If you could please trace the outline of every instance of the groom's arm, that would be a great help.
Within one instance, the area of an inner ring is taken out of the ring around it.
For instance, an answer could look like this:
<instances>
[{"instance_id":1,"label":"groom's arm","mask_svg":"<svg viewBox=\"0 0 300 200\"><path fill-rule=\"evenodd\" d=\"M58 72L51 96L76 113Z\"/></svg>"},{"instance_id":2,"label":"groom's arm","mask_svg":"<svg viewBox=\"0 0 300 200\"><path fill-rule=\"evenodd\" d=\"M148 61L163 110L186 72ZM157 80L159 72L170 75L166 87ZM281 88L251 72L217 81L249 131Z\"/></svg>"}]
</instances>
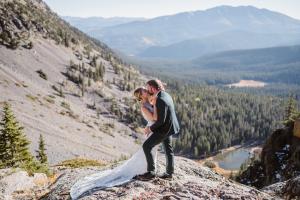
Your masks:
<instances>
[{"instance_id":1,"label":"groom's arm","mask_svg":"<svg viewBox=\"0 0 300 200\"><path fill-rule=\"evenodd\" d=\"M160 127L165 123L167 114L167 110L168 108L166 104L162 99L158 98L156 102L157 115L157 119L155 123L150 127L150 130L153 132Z\"/></svg>"}]
</instances>

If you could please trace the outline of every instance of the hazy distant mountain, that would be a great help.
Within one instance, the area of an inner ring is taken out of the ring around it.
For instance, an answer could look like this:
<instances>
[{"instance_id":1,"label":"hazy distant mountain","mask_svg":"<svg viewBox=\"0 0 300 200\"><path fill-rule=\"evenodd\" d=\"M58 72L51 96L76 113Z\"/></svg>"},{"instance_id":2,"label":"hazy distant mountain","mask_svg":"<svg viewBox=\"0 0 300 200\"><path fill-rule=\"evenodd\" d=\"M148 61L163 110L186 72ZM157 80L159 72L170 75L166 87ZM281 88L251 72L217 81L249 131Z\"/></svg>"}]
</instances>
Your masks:
<instances>
[{"instance_id":1,"label":"hazy distant mountain","mask_svg":"<svg viewBox=\"0 0 300 200\"><path fill-rule=\"evenodd\" d=\"M207 73L211 75L218 74L222 77L231 76L235 76L241 79L250 79L259 80L267 82L279 83L294 84L300 85L300 45L294 46L278 47L247 50L241 50L229 51L203 56L192 61L189 66L185 64L184 72L190 71L194 74L200 74L205 71Z\"/></svg>"},{"instance_id":2,"label":"hazy distant mountain","mask_svg":"<svg viewBox=\"0 0 300 200\"><path fill-rule=\"evenodd\" d=\"M158 17L153 19L136 22L132 22L111 27L106 27L99 31L95 31L93 36L104 41L113 48L120 50L128 54L138 54L149 47L156 46L165 46L180 42L187 40L204 38L230 31L239 31L264 34L276 34L279 38L280 34L283 38L287 34L300 33L300 21L287 16L283 14L264 9L260 9L250 6L230 7L232 6L221 6L203 11L187 12L174 15ZM231 43L229 41L225 43ZM248 38L240 38L244 39Z\"/></svg>"},{"instance_id":3,"label":"hazy distant mountain","mask_svg":"<svg viewBox=\"0 0 300 200\"><path fill-rule=\"evenodd\" d=\"M219 70L241 70L254 71L259 70L260 72L275 71L280 68L280 70L286 70L289 68L281 66L284 65L294 64L298 63L296 70L300 73L300 45L296 46L276 47L272 48L268 48L245 50L241 50L227 51L213 54L201 57L193 60L192 63L197 67L202 69ZM276 67L280 65L281 67Z\"/></svg>"},{"instance_id":4,"label":"hazy distant mountain","mask_svg":"<svg viewBox=\"0 0 300 200\"><path fill-rule=\"evenodd\" d=\"M254 33L242 31L229 31L223 33L199 39L193 39L184 41L167 46L161 47L151 47L137 55L141 57L156 58L179 59L190 59L198 57L202 55L228 50L241 49L250 49L288 45L300 44L300 33L287 33L283 34L271 33Z\"/></svg>"},{"instance_id":5,"label":"hazy distant mountain","mask_svg":"<svg viewBox=\"0 0 300 200\"><path fill-rule=\"evenodd\" d=\"M226 51L204 55L192 60L156 59L130 57L126 59L139 65L144 72L162 75L166 75L180 79L199 82L206 82L212 84L225 84L245 79L259 80L267 82L292 84L296 84L300 85L300 45L296 45L294 46L286 46L266 48L241 50L236 50Z\"/></svg>"},{"instance_id":6,"label":"hazy distant mountain","mask_svg":"<svg viewBox=\"0 0 300 200\"><path fill-rule=\"evenodd\" d=\"M105 27L115 26L118 25L128 23L134 21L142 21L146 19L142 18L136 18L116 17L109 18L97 17L89 17L85 18L79 17L63 16L62 18L68 22L73 26L74 26L87 33L93 34L93 31L98 31Z\"/></svg>"}]
</instances>

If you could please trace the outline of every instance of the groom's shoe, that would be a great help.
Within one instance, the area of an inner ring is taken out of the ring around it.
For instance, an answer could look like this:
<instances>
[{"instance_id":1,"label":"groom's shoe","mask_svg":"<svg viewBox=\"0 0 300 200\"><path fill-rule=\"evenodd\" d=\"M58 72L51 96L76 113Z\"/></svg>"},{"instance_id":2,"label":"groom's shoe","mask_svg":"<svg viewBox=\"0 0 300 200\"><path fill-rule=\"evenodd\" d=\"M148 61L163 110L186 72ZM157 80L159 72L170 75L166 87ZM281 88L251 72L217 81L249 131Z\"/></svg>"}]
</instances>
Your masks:
<instances>
[{"instance_id":1,"label":"groom's shoe","mask_svg":"<svg viewBox=\"0 0 300 200\"><path fill-rule=\"evenodd\" d=\"M172 179L173 177L173 175L168 173L165 173L161 175L160 174L159 178L164 179Z\"/></svg>"},{"instance_id":2,"label":"groom's shoe","mask_svg":"<svg viewBox=\"0 0 300 200\"><path fill-rule=\"evenodd\" d=\"M133 179L145 181L150 180L154 178L155 178L155 174L151 172L147 172L145 173L134 177Z\"/></svg>"}]
</instances>

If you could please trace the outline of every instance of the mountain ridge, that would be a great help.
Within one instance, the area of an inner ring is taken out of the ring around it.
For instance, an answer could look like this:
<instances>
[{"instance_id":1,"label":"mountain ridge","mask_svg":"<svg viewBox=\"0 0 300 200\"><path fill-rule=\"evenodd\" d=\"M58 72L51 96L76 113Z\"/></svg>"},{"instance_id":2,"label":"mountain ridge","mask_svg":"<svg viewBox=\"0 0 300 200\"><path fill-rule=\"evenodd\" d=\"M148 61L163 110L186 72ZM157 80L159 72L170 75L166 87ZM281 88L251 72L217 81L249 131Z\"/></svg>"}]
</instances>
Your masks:
<instances>
[{"instance_id":1,"label":"mountain ridge","mask_svg":"<svg viewBox=\"0 0 300 200\"><path fill-rule=\"evenodd\" d=\"M158 46L150 47L138 54L137 57L154 58L170 59L181 60L194 59L203 55L226 51L234 50L253 49L273 47L286 45L300 44L300 34L286 34L285 37L280 34L254 33L243 31L229 31L199 39L195 39L187 40L177 43L172 44L168 46Z\"/></svg>"},{"instance_id":2,"label":"mountain ridge","mask_svg":"<svg viewBox=\"0 0 300 200\"><path fill-rule=\"evenodd\" d=\"M39 133L44 136L50 164L56 164L64 160L80 157L99 160L117 160L121 157L127 156L135 151L142 136L130 127L133 111L129 113L128 109L134 109L134 103L129 91L133 89L134 84L138 85L143 84L145 78L131 65L126 64L105 44L88 36L59 18L43 1L33 0L26 0L22 1L0 1L0 8L1 17L0 26L0 89L1 95L0 100L1 110L5 101L11 104L12 108L26 135L31 142L30 148L33 153L37 147ZM129 144L133 149L126 148Z\"/></svg>"},{"instance_id":3,"label":"mountain ridge","mask_svg":"<svg viewBox=\"0 0 300 200\"><path fill-rule=\"evenodd\" d=\"M73 26L78 28L86 33L91 33L98 30L103 28L108 27L114 26L127 23L134 21L139 21L146 20L145 18L123 17L107 17L109 18L101 17L81 17L65 16L61 16L62 18Z\"/></svg>"},{"instance_id":4,"label":"mountain ridge","mask_svg":"<svg viewBox=\"0 0 300 200\"><path fill-rule=\"evenodd\" d=\"M203 11L198 11L175 14L176 15L163 16L140 22L131 22L129 23L102 29L93 33L94 37L101 39L112 47L112 48L120 50L128 54L136 54L152 46L164 46L190 39L201 38L228 31L239 30L260 33L279 33L283 35L286 33L300 33L300 21L283 14L265 9L260 9L253 7L234 7L226 6L224 7L217 7Z\"/></svg>"}]
</instances>

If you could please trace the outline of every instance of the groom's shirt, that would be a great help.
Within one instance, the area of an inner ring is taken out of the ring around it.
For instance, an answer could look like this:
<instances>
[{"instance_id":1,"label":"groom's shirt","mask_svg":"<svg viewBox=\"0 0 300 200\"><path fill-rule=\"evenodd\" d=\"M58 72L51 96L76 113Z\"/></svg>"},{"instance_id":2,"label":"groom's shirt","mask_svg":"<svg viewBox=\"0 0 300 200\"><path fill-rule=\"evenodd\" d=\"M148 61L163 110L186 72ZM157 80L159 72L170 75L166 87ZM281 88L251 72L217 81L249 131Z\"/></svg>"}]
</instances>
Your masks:
<instances>
[{"instance_id":1,"label":"groom's shirt","mask_svg":"<svg viewBox=\"0 0 300 200\"><path fill-rule=\"evenodd\" d=\"M164 135L167 134L171 135L176 134L179 132L179 124L176 116L174 104L172 98L167 92L161 91L157 93L156 108L157 106L157 120L149 129L153 132L159 132Z\"/></svg>"}]
</instances>

